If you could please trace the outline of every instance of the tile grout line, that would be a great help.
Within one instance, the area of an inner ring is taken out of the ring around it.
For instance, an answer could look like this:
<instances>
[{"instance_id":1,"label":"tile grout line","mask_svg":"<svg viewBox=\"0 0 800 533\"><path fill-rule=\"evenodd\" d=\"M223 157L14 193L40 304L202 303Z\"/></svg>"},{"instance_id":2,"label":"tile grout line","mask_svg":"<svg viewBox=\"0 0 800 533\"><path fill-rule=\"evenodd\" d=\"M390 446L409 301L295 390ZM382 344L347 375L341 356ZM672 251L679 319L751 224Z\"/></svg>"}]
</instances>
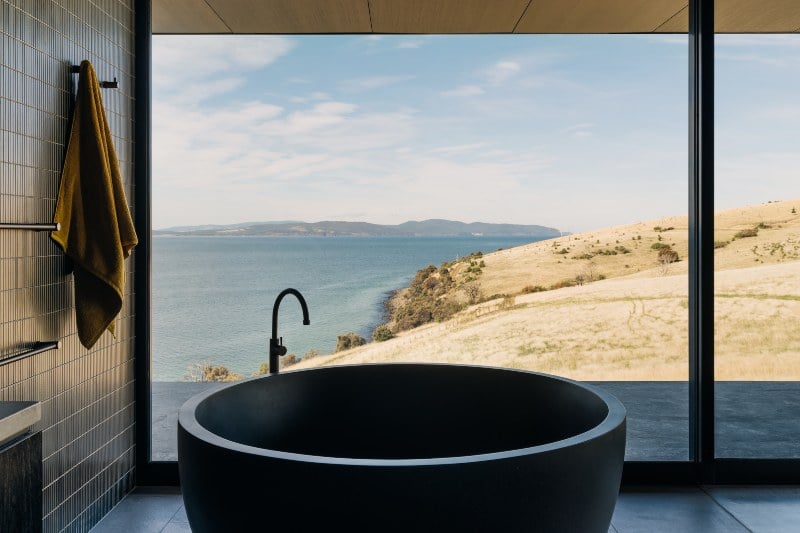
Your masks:
<instances>
[{"instance_id":1,"label":"tile grout line","mask_svg":"<svg viewBox=\"0 0 800 533\"><path fill-rule=\"evenodd\" d=\"M164 527L163 527L161 531L163 532L166 528L174 519L178 514L183 506L183 503L181 503L173 514L168 520Z\"/></svg>"},{"instance_id":2,"label":"tile grout line","mask_svg":"<svg viewBox=\"0 0 800 533\"><path fill-rule=\"evenodd\" d=\"M753 530L751 529L745 524L731 511L717 500L713 495L706 490L705 486L699 486L700 490L704 493L717 505L721 508L738 523L743 526L747 532L753 533Z\"/></svg>"}]
</instances>

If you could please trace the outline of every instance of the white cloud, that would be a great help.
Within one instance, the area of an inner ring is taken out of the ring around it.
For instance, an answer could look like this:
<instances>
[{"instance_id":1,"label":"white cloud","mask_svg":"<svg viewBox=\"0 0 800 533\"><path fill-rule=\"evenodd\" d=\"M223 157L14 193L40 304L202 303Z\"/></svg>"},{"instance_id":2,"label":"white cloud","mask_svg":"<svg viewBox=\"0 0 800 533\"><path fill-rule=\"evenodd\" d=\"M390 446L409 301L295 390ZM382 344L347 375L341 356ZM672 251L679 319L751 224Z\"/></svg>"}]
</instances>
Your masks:
<instances>
[{"instance_id":1,"label":"white cloud","mask_svg":"<svg viewBox=\"0 0 800 533\"><path fill-rule=\"evenodd\" d=\"M581 123L575 125L564 128L561 131L561 133L568 135L574 138L584 138L591 137L593 134L592 129L595 125L591 123Z\"/></svg>"},{"instance_id":2,"label":"white cloud","mask_svg":"<svg viewBox=\"0 0 800 533\"><path fill-rule=\"evenodd\" d=\"M800 154L793 152L763 152L742 153L719 153L715 163L715 172L717 207L723 208L780 199L800 198L800 182L797 178L797 170L800 166Z\"/></svg>"},{"instance_id":3,"label":"white cloud","mask_svg":"<svg viewBox=\"0 0 800 533\"><path fill-rule=\"evenodd\" d=\"M416 37L414 38L407 38L403 39L397 44L396 48L401 49L417 49L423 46L427 41L427 39L420 37Z\"/></svg>"},{"instance_id":4,"label":"white cloud","mask_svg":"<svg viewBox=\"0 0 800 533\"><path fill-rule=\"evenodd\" d=\"M351 79L342 81L341 86L347 90L354 91L362 91L378 89L415 79L414 75L395 75L393 76L375 76Z\"/></svg>"},{"instance_id":5,"label":"white cloud","mask_svg":"<svg viewBox=\"0 0 800 533\"><path fill-rule=\"evenodd\" d=\"M773 121L778 120L787 120L795 122L800 120L800 104L790 104L792 105L774 106L765 106L756 110L755 115L757 118L769 120Z\"/></svg>"},{"instance_id":6,"label":"white cloud","mask_svg":"<svg viewBox=\"0 0 800 533\"><path fill-rule=\"evenodd\" d=\"M452 89L440 92L441 96L450 97L466 97L477 96L481 95L485 93L484 89L477 85L463 85Z\"/></svg>"},{"instance_id":7,"label":"white cloud","mask_svg":"<svg viewBox=\"0 0 800 533\"><path fill-rule=\"evenodd\" d=\"M520 62L507 60L497 62L497 63L483 72L484 77L490 84L497 85L504 83L520 72L521 67Z\"/></svg>"},{"instance_id":8,"label":"white cloud","mask_svg":"<svg viewBox=\"0 0 800 533\"><path fill-rule=\"evenodd\" d=\"M432 154L459 154L465 152L473 152L479 149L489 146L489 143L483 142L476 142L478 143L473 143L440 147L427 151Z\"/></svg>"},{"instance_id":9,"label":"white cloud","mask_svg":"<svg viewBox=\"0 0 800 533\"><path fill-rule=\"evenodd\" d=\"M737 35L719 35L715 36L715 46L722 47L744 47L748 48L769 46L774 47L783 47L796 48L800 47L800 35L784 34L764 34L750 35L741 34Z\"/></svg>"},{"instance_id":10,"label":"white cloud","mask_svg":"<svg viewBox=\"0 0 800 533\"><path fill-rule=\"evenodd\" d=\"M291 51L295 44L289 38L252 36L158 36L154 37L153 78L154 93L160 98L177 98L195 103L212 96L232 91L244 82L243 74L264 68Z\"/></svg>"},{"instance_id":11,"label":"white cloud","mask_svg":"<svg viewBox=\"0 0 800 533\"><path fill-rule=\"evenodd\" d=\"M653 42L671 45L688 45L688 37L685 35L656 35L650 37L649 40Z\"/></svg>"},{"instance_id":12,"label":"white cloud","mask_svg":"<svg viewBox=\"0 0 800 533\"><path fill-rule=\"evenodd\" d=\"M320 91L316 91L304 96L293 96L288 99L294 103L305 103L317 101L322 101L331 100L332 98L328 93Z\"/></svg>"}]
</instances>

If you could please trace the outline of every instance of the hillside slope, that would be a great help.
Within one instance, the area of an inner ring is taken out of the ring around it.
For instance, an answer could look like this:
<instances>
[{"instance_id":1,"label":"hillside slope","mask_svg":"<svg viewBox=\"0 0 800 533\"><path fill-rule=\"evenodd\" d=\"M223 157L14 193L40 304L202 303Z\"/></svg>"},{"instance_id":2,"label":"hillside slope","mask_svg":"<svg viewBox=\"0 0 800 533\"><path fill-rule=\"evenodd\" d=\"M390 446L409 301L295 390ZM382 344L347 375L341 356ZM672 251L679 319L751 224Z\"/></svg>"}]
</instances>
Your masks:
<instances>
[{"instance_id":1,"label":"hillside slope","mask_svg":"<svg viewBox=\"0 0 800 533\"><path fill-rule=\"evenodd\" d=\"M386 342L370 344L344 352L303 361L292 369L331 364L414 361L478 364L536 370L587 380L687 380L688 305L686 217L674 217L574 235L483 255L484 266L478 279L484 293L508 295L473 305L443 322L435 322L407 331ZM800 200L723 211L717 214L717 240L729 243L715 250L716 286L717 379L800 380L800 214ZM583 273L592 268L595 282L526 294L526 286L549 287ZM665 243L680 255L680 262L664 265L658 263L654 243ZM614 249L622 245L630 252L605 255L595 252ZM744 229L755 236L733 238Z\"/></svg>"}]
</instances>

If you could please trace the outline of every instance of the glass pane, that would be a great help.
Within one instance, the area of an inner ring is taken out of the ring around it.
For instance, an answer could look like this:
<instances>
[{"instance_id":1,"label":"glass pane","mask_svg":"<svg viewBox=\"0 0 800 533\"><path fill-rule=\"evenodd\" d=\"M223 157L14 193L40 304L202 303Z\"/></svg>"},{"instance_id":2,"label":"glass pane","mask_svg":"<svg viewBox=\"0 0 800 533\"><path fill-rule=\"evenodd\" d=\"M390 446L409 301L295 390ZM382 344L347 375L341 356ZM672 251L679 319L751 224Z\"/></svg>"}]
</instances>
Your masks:
<instances>
[{"instance_id":1,"label":"glass pane","mask_svg":"<svg viewBox=\"0 0 800 533\"><path fill-rule=\"evenodd\" d=\"M717 37L716 65L717 79L716 135L717 159L716 179L715 254L716 431L716 455L731 458L800 458L800 306L800 181L797 177L800 137L797 121L799 114L800 76L797 57L800 35L721 35Z\"/></svg>"},{"instance_id":2,"label":"glass pane","mask_svg":"<svg viewBox=\"0 0 800 533\"><path fill-rule=\"evenodd\" d=\"M501 366L556 374L600 384L622 399L629 411L629 460L688 460L687 355L687 41L685 36L481 36L154 37L153 321L153 459L173 459L176 407L198 390L265 372L273 300L287 286L300 290L309 303L311 326L302 326L299 304L287 298L281 307L279 333L290 353L281 360L285 370L368 362L426 361Z\"/></svg>"}]
</instances>

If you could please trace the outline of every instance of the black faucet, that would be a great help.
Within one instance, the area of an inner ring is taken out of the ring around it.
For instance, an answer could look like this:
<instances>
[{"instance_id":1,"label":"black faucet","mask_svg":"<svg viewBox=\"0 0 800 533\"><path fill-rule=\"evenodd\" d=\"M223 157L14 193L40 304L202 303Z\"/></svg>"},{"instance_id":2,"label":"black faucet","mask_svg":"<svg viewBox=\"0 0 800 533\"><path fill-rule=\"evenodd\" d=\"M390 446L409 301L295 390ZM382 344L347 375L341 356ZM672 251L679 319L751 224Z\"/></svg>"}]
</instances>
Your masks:
<instances>
[{"instance_id":1,"label":"black faucet","mask_svg":"<svg viewBox=\"0 0 800 533\"><path fill-rule=\"evenodd\" d=\"M293 294L299 301L302 309L303 317L303 325L309 325L310 323L307 305L304 298L298 290L291 288L287 288L280 293L276 299L273 307L272 318L272 336L270 340L269 363L269 374L277 374L279 371L279 356L287 354L287 349L282 343L282 336L280 339L277 334L278 310L282 299L288 294Z\"/></svg>"}]
</instances>

